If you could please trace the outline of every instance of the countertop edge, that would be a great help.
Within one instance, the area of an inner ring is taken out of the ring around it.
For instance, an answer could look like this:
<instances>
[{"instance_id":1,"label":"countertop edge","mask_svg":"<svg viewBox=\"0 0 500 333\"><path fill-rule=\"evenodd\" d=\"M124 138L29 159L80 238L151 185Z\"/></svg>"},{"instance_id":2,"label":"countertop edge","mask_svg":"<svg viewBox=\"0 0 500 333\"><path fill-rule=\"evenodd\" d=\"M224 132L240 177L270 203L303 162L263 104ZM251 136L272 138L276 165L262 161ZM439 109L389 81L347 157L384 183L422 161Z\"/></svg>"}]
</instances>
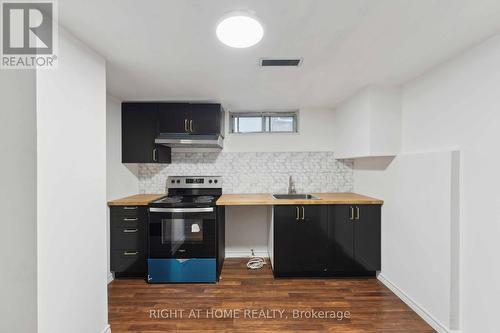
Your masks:
<instances>
[{"instance_id":1,"label":"countertop edge","mask_svg":"<svg viewBox=\"0 0 500 333\"><path fill-rule=\"evenodd\" d=\"M167 195L165 194L137 194L129 196L118 199L107 201L107 206L111 207L112 206L126 206L130 205L137 206L147 206L152 202L157 200Z\"/></svg>"},{"instance_id":2,"label":"countertop edge","mask_svg":"<svg viewBox=\"0 0 500 333\"><path fill-rule=\"evenodd\" d=\"M383 205L384 201L380 199L370 197L352 192L340 192L336 193L311 193L321 199L316 200L286 199L274 199L270 193L254 194L223 194L216 203L217 206L260 206L265 205L269 206L280 205L292 205L296 204L305 205L343 204L360 204ZM236 197L241 197L241 200L233 199ZM337 195L340 198L330 198ZM327 198L322 198L322 196L327 196Z\"/></svg>"}]
</instances>

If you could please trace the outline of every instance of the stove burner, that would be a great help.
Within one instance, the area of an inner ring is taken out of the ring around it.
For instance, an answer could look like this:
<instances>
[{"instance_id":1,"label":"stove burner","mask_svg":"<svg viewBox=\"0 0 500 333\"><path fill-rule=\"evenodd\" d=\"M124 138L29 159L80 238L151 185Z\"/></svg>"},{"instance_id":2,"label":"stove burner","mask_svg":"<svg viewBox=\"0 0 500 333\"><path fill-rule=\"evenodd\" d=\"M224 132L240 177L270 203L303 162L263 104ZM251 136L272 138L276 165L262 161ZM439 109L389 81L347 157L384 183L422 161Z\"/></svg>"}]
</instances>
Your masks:
<instances>
[{"instance_id":1,"label":"stove burner","mask_svg":"<svg viewBox=\"0 0 500 333\"><path fill-rule=\"evenodd\" d=\"M165 203L178 203L182 202L182 199L184 199L180 196L175 196L171 197L166 197L160 200L160 202Z\"/></svg>"},{"instance_id":2,"label":"stove burner","mask_svg":"<svg viewBox=\"0 0 500 333\"><path fill-rule=\"evenodd\" d=\"M214 199L214 197L212 196L197 196L196 198L195 196L193 201L196 203L209 203L213 201Z\"/></svg>"}]
</instances>

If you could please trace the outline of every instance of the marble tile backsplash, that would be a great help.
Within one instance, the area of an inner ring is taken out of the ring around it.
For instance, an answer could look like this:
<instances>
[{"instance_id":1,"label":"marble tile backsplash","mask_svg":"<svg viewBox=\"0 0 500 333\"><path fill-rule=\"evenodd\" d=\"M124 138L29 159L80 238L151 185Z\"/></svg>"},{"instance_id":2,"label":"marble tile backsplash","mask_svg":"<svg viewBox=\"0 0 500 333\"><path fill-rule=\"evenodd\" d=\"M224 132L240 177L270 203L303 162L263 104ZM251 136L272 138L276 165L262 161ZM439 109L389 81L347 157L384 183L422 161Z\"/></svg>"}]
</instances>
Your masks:
<instances>
[{"instance_id":1,"label":"marble tile backsplash","mask_svg":"<svg viewBox=\"0 0 500 333\"><path fill-rule=\"evenodd\" d=\"M333 152L198 152L188 153L174 152L172 156L172 164L165 165L149 164L139 164L139 193L166 193L166 180L168 176L223 176L223 193L286 193L288 185L288 177L292 176L297 192L301 193L320 192L344 192L353 190L353 160L335 160Z\"/></svg>"}]
</instances>

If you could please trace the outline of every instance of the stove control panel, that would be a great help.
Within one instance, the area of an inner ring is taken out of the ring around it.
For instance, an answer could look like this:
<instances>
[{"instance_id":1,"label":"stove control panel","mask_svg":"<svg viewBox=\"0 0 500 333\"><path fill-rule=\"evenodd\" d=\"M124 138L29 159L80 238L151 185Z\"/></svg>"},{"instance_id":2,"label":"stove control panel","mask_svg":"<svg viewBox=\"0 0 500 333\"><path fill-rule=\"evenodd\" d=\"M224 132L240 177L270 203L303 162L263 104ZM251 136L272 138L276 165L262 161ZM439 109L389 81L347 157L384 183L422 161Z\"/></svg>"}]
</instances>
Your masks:
<instances>
[{"instance_id":1,"label":"stove control panel","mask_svg":"<svg viewBox=\"0 0 500 333\"><path fill-rule=\"evenodd\" d=\"M222 188L222 176L169 176L167 179L167 188Z\"/></svg>"}]
</instances>

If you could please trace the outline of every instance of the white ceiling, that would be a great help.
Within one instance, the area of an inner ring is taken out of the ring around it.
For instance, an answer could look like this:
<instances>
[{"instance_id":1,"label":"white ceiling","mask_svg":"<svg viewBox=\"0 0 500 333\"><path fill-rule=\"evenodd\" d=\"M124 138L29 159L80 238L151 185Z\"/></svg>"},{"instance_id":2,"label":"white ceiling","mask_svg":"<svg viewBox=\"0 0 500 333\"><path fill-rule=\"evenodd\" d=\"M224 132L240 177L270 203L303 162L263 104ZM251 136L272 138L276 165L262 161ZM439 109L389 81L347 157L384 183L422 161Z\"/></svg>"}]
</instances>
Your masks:
<instances>
[{"instance_id":1,"label":"white ceiling","mask_svg":"<svg viewBox=\"0 0 500 333\"><path fill-rule=\"evenodd\" d=\"M251 109L331 107L365 85L374 84L400 84L469 47L500 31L500 1L496 0L212 0L84 0L59 0L59 19L64 26L107 59L107 86L110 94L123 100L207 100L220 101L230 109L247 110ZM234 10L252 11L264 25L265 32L263 40L255 46L247 49L235 49L225 46L215 38L215 26L224 14ZM301 68L263 69L258 67L258 60L264 57L301 57L305 59Z\"/></svg>"}]
</instances>

